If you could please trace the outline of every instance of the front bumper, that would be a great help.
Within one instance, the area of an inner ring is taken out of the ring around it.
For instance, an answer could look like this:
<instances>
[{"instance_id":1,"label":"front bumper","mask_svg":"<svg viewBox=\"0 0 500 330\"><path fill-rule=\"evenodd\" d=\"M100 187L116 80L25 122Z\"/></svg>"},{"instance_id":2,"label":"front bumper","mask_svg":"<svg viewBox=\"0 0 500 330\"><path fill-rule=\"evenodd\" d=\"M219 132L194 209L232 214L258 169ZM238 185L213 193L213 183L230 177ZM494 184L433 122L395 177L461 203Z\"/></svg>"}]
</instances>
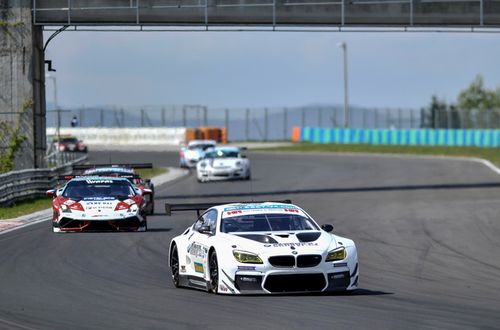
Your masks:
<instances>
[{"instance_id":1,"label":"front bumper","mask_svg":"<svg viewBox=\"0 0 500 330\"><path fill-rule=\"evenodd\" d=\"M229 168L225 169L198 169L197 175L199 180L206 181L231 180L240 179L246 179L247 174L244 168Z\"/></svg>"},{"instance_id":2,"label":"front bumper","mask_svg":"<svg viewBox=\"0 0 500 330\"><path fill-rule=\"evenodd\" d=\"M72 232L95 231L146 231L146 222L145 217L138 213L119 217L113 216L91 217L87 218L79 214L75 216L64 213L53 221L53 232Z\"/></svg>"},{"instance_id":3,"label":"front bumper","mask_svg":"<svg viewBox=\"0 0 500 330\"><path fill-rule=\"evenodd\" d=\"M228 294L272 294L303 293L345 291L355 290L358 286L359 270L357 259L350 262L343 261L337 262L323 262L319 265L315 267L294 268L284 269L276 269L272 267L260 266L239 266L234 270L222 271L219 288L219 293Z\"/></svg>"}]
</instances>

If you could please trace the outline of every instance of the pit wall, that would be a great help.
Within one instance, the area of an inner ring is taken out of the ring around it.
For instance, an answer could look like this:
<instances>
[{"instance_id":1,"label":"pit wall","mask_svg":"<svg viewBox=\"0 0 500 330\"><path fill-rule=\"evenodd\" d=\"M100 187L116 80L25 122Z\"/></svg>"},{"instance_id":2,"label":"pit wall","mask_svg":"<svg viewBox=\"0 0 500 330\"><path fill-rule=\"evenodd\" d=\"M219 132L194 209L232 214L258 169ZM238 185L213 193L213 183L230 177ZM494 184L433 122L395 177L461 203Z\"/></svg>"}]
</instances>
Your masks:
<instances>
[{"instance_id":1,"label":"pit wall","mask_svg":"<svg viewBox=\"0 0 500 330\"><path fill-rule=\"evenodd\" d=\"M308 127L294 127L292 131L292 141L297 142L304 142L330 144L360 144L383 145L402 145L425 146L455 146L464 147L468 146L475 147L500 147L500 129L484 129L480 130L468 129L359 129L326 128Z\"/></svg>"},{"instance_id":2,"label":"pit wall","mask_svg":"<svg viewBox=\"0 0 500 330\"><path fill-rule=\"evenodd\" d=\"M73 135L82 140L86 144L90 146L97 145L179 145L185 141L186 128L60 128L60 135ZM56 128L47 128L47 136L53 136L56 132Z\"/></svg>"}]
</instances>

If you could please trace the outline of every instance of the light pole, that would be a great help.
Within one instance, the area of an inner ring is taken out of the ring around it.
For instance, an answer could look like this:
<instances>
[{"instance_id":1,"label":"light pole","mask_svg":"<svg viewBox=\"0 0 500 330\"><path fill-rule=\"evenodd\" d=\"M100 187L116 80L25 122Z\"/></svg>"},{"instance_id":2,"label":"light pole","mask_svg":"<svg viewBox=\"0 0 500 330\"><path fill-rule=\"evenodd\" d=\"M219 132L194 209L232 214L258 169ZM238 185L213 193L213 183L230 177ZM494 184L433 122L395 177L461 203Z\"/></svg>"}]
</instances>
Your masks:
<instances>
[{"instance_id":1,"label":"light pole","mask_svg":"<svg viewBox=\"0 0 500 330\"><path fill-rule=\"evenodd\" d=\"M348 128L349 126L349 121L350 115L349 111L348 92L348 76L347 55L347 46L345 42L342 42L337 44L338 47L342 48L343 52L343 56L344 76L344 128Z\"/></svg>"},{"instance_id":2,"label":"light pole","mask_svg":"<svg viewBox=\"0 0 500 330\"><path fill-rule=\"evenodd\" d=\"M58 145L60 142L60 125L61 121L60 110L58 105L57 94L57 88L56 77L52 75L48 74L46 74L45 78L47 79L51 79L53 82L54 94L53 92L54 102L54 106L56 113L56 134L58 141ZM56 149L59 151L59 148Z\"/></svg>"}]
</instances>

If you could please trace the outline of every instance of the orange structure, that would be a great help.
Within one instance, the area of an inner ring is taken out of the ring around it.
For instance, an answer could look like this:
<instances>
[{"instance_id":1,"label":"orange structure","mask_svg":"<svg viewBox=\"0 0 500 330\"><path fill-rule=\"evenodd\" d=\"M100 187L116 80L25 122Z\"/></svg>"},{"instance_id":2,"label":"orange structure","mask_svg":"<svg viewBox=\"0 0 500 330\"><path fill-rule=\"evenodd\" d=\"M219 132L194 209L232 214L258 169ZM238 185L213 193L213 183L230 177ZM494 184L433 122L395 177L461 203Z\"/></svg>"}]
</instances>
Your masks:
<instances>
[{"instance_id":1,"label":"orange structure","mask_svg":"<svg viewBox=\"0 0 500 330\"><path fill-rule=\"evenodd\" d=\"M185 141L188 142L192 140L208 139L217 141L219 143L223 143L223 144L227 143L227 129L218 127L202 127L198 128L186 128L185 137Z\"/></svg>"},{"instance_id":2,"label":"orange structure","mask_svg":"<svg viewBox=\"0 0 500 330\"><path fill-rule=\"evenodd\" d=\"M300 142L300 139L301 131L300 127L293 127L292 130L292 141L295 142Z\"/></svg>"}]
</instances>

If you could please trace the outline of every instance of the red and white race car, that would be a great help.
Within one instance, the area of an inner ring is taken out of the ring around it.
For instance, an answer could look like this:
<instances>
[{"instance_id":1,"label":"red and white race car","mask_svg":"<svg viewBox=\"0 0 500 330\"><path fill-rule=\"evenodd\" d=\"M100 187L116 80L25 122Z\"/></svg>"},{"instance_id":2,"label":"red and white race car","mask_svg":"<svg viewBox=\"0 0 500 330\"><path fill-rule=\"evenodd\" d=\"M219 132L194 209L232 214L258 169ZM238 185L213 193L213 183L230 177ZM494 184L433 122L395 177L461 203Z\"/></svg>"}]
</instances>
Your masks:
<instances>
[{"instance_id":1,"label":"red and white race car","mask_svg":"<svg viewBox=\"0 0 500 330\"><path fill-rule=\"evenodd\" d=\"M91 176L101 176L120 177L125 178L144 192L145 189L151 190L151 194L146 194L145 199L146 203L145 208L145 212L149 215L153 214L155 205L154 202L154 195L155 191L154 186L150 179L142 179L135 169L140 169L153 168L152 163L136 163L134 164L91 164L73 165L73 170L75 171L84 170L80 175Z\"/></svg>"},{"instance_id":2,"label":"red and white race car","mask_svg":"<svg viewBox=\"0 0 500 330\"><path fill-rule=\"evenodd\" d=\"M71 176L62 177L70 180L61 188L48 190L47 195L53 198L52 202L53 214L52 224L53 232L77 232L97 230L115 230L120 231L124 230L141 231L147 231L147 220L144 208L145 204L144 196L152 193L147 189L142 191L125 178L88 176L77 177Z\"/></svg>"}]
</instances>

